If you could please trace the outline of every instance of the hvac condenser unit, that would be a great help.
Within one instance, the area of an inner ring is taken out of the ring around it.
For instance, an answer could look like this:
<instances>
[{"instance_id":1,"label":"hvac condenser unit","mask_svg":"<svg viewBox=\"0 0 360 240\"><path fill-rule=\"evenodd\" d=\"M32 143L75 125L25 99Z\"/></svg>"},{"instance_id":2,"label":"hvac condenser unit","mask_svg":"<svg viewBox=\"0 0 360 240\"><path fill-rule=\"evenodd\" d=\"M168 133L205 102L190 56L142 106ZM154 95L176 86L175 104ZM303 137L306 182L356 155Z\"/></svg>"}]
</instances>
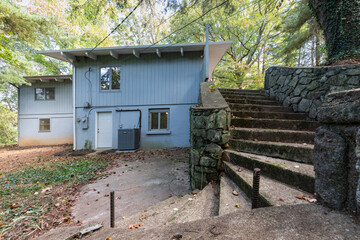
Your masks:
<instances>
[{"instance_id":1,"label":"hvac condenser unit","mask_svg":"<svg viewBox=\"0 0 360 240\"><path fill-rule=\"evenodd\" d=\"M118 132L118 150L122 151L127 150L135 150L139 148L140 146L140 129L138 128L134 129L119 129Z\"/></svg>"}]
</instances>

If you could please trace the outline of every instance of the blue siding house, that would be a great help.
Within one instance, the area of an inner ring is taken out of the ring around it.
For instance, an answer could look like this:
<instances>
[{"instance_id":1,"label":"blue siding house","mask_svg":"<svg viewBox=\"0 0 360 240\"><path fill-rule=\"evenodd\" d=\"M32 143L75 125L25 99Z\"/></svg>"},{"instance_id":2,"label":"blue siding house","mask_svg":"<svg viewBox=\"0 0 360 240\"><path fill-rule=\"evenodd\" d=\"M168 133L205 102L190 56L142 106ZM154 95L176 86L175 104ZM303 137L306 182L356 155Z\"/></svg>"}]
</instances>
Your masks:
<instances>
[{"instance_id":1,"label":"blue siding house","mask_svg":"<svg viewBox=\"0 0 360 240\"><path fill-rule=\"evenodd\" d=\"M40 51L39 53L50 57L69 62L73 65L72 85L72 95L66 101L73 114L72 128L74 149L90 148L95 149L126 149L127 141L134 141L128 134L133 134L132 129L137 129L134 136L140 136L140 148L165 147L189 147L189 111L190 107L198 104L199 86L201 82L211 78L212 72L227 50L231 46L231 42L215 42L213 43L177 44L167 45L110 47L91 49L76 49ZM69 99L72 99L72 104L68 103Z\"/></svg>"},{"instance_id":2,"label":"blue siding house","mask_svg":"<svg viewBox=\"0 0 360 240\"><path fill-rule=\"evenodd\" d=\"M73 128L72 81L72 75L60 75L56 76L31 76L25 77L26 81L32 85L23 85L19 87L18 102L18 143L20 146L41 145L69 144L73 143Z\"/></svg>"}]
</instances>

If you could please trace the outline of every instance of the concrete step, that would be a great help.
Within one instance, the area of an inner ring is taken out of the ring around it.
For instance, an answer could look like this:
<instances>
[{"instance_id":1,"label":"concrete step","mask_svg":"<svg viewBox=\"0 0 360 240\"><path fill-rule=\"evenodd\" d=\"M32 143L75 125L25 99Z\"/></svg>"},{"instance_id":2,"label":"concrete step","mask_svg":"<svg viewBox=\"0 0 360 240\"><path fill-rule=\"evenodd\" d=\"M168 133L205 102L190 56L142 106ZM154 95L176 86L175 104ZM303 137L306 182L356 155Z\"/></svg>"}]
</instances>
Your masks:
<instances>
[{"instance_id":1,"label":"concrete step","mask_svg":"<svg viewBox=\"0 0 360 240\"><path fill-rule=\"evenodd\" d=\"M275 105L282 106L277 101L273 100L262 100L244 99L230 98L225 100L229 103L246 104L266 105Z\"/></svg>"},{"instance_id":2,"label":"concrete step","mask_svg":"<svg viewBox=\"0 0 360 240\"><path fill-rule=\"evenodd\" d=\"M232 111L232 115L235 117L248 118L253 118L272 119L280 119L299 120L306 120L307 118L307 114L305 113L284 112L268 112L250 111Z\"/></svg>"},{"instance_id":3,"label":"concrete step","mask_svg":"<svg viewBox=\"0 0 360 240\"><path fill-rule=\"evenodd\" d=\"M274 142L295 143L302 143L313 144L314 142L315 132L309 131L282 130L276 129L251 128L240 128L236 127L231 129L230 133L232 139L252 140L256 139L259 141L270 141Z\"/></svg>"},{"instance_id":4,"label":"concrete step","mask_svg":"<svg viewBox=\"0 0 360 240\"><path fill-rule=\"evenodd\" d=\"M257 100L267 100L276 101L275 98L270 97L265 95L249 95L251 96L243 95L238 95L226 94L222 94L226 101L227 100L236 99L240 99Z\"/></svg>"},{"instance_id":5,"label":"concrete step","mask_svg":"<svg viewBox=\"0 0 360 240\"><path fill-rule=\"evenodd\" d=\"M221 177L220 184L220 190L219 211L219 216L220 216L237 211L246 210L252 209L251 208L251 201L239 188L239 187L226 176L225 175ZM233 193L234 189L238 194L238 196L234 195Z\"/></svg>"},{"instance_id":6,"label":"concrete step","mask_svg":"<svg viewBox=\"0 0 360 240\"><path fill-rule=\"evenodd\" d=\"M122 219L116 222L116 228L121 229L127 229L130 224L142 223L143 225L140 229L147 229L160 227L166 225L171 218L176 214L178 210L182 209L185 205L192 201L193 195L189 194L181 197L179 196L174 196L155 205L143 211L137 213L124 219L117 215L117 219ZM147 217L143 219L140 218L144 215Z\"/></svg>"},{"instance_id":7,"label":"concrete step","mask_svg":"<svg viewBox=\"0 0 360 240\"><path fill-rule=\"evenodd\" d=\"M307 144L288 143L268 142L255 141L243 140L239 140L231 139L229 143L232 150L243 152L251 153L260 155L273 157L280 158L292 161L300 162L304 163L313 164L313 145Z\"/></svg>"},{"instance_id":8,"label":"concrete step","mask_svg":"<svg viewBox=\"0 0 360 240\"><path fill-rule=\"evenodd\" d=\"M202 189L200 193L193 197L193 200L189 201L178 211L167 221L166 225L178 223L181 223L193 221L209 217L217 216L219 212L219 188L218 184L214 183L210 183L203 189Z\"/></svg>"},{"instance_id":9,"label":"concrete step","mask_svg":"<svg viewBox=\"0 0 360 240\"><path fill-rule=\"evenodd\" d=\"M232 118L231 123L232 126L246 128L258 128L273 129L296 130L311 131L315 131L316 129L319 125L319 123L314 121L296 120L273 119L264 119L236 118Z\"/></svg>"},{"instance_id":10,"label":"concrete step","mask_svg":"<svg viewBox=\"0 0 360 240\"><path fill-rule=\"evenodd\" d=\"M220 93L222 94L229 95L244 95L248 96L257 95L262 95L266 96L265 95L263 91L249 90L233 91L221 91L220 89Z\"/></svg>"},{"instance_id":11,"label":"concrete step","mask_svg":"<svg viewBox=\"0 0 360 240\"><path fill-rule=\"evenodd\" d=\"M265 105L247 104L239 104L229 103L229 107L234 111L244 110L247 111L256 111L275 112L293 112L292 108L279 106L271 105Z\"/></svg>"},{"instance_id":12,"label":"concrete step","mask_svg":"<svg viewBox=\"0 0 360 240\"><path fill-rule=\"evenodd\" d=\"M261 175L260 180L260 207L274 206L278 206L300 204L304 204L309 202L296 198L300 193L306 196L310 195L307 192L300 190L294 188L290 186L272 179L265 176ZM247 169L241 168L239 172L239 167L229 162L224 162L225 171L228 177L239 186L246 195L251 199L252 195L253 172Z\"/></svg>"},{"instance_id":13,"label":"concrete step","mask_svg":"<svg viewBox=\"0 0 360 240\"><path fill-rule=\"evenodd\" d=\"M270 157L247 153L230 150L226 150L226 154L229 156L230 162L247 169L251 170L255 168L260 168L263 175L303 190L310 193L314 193L315 174L313 165L289 161L277 158Z\"/></svg>"},{"instance_id":14,"label":"concrete step","mask_svg":"<svg viewBox=\"0 0 360 240\"><path fill-rule=\"evenodd\" d=\"M264 92L264 89L251 90L243 89L226 88L219 88L219 91L222 92Z\"/></svg>"}]
</instances>

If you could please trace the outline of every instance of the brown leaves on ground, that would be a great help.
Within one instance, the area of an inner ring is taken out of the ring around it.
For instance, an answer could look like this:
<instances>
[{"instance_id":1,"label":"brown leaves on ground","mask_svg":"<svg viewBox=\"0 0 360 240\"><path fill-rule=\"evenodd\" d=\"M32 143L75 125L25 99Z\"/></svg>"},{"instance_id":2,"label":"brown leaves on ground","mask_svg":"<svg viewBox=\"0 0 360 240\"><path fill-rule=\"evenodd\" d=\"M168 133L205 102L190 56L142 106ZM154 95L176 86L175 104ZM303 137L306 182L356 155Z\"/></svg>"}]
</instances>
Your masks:
<instances>
[{"instance_id":1,"label":"brown leaves on ground","mask_svg":"<svg viewBox=\"0 0 360 240\"><path fill-rule=\"evenodd\" d=\"M307 198L304 194L300 194L296 196L296 198L301 199L307 201L311 203L314 203L318 201L312 196L308 196Z\"/></svg>"},{"instance_id":2,"label":"brown leaves on ground","mask_svg":"<svg viewBox=\"0 0 360 240\"><path fill-rule=\"evenodd\" d=\"M232 193L234 196L238 196L240 194L235 190L233 190Z\"/></svg>"},{"instance_id":3,"label":"brown leaves on ground","mask_svg":"<svg viewBox=\"0 0 360 240\"><path fill-rule=\"evenodd\" d=\"M143 226L143 223L136 223L134 224L130 224L128 227L128 229L137 229Z\"/></svg>"},{"instance_id":4,"label":"brown leaves on ground","mask_svg":"<svg viewBox=\"0 0 360 240\"><path fill-rule=\"evenodd\" d=\"M147 217L144 213L140 218L140 220L146 219Z\"/></svg>"}]
</instances>

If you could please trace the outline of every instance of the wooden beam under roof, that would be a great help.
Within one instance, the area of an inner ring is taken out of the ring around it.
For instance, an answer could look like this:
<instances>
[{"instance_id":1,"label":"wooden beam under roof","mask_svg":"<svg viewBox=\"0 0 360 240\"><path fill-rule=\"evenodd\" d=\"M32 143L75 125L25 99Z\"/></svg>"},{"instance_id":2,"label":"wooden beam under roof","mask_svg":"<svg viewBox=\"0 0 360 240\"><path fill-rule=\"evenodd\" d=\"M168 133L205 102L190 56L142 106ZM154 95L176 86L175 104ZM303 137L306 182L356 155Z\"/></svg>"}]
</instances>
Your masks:
<instances>
[{"instance_id":1,"label":"wooden beam under roof","mask_svg":"<svg viewBox=\"0 0 360 240\"><path fill-rule=\"evenodd\" d=\"M55 78L55 81L60 82L64 82L64 79L60 78Z\"/></svg>"},{"instance_id":2,"label":"wooden beam under roof","mask_svg":"<svg viewBox=\"0 0 360 240\"><path fill-rule=\"evenodd\" d=\"M110 52L110 56L111 56L116 59L119 59L119 53L114 50L111 50Z\"/></svg>"},{"instance_id":3,"label":"wooden beam under roof","mask_svg":"<svg viewBox=\"0 0 360 240\"><path fill-rule=\"evenodd\" d=\"M73 55L69 53L61 52L61 56L62 56L68 60L69 62L73 62L76 61L76 57Z\"/></svg>"},{"instance_id":4,"label":"wooden beam under roof","mask_svg":"<svg viewBox=\"0 0 360 240\"><path fill-rule=\"evenodd\" d=\"M156 49L156 55L157 53L158 57L161 57L161 52L159 48Z\"/></svg>"},{"instance_id":5,"label":"wooden beam under roof","mask_svg":"<svg viewBox=\"0 0 360 240\"><path fill-rule=\"evenodd\" d=\"M49 79L41 78L40 77L40 81L43 82L49 82L50 80Z\"/></svg>"},{"instance_id":6,"label":"wooden beam under roof","mask_svg":"<svg viewBox=\"0 0 360 240\"><path fill-rule=\"evenodd\" d=\"M133 55L137 57L138 58L140 58L140 52L137 50L133 49Z\"/></svg>"},{"instance_id":7,"label":"wooden beam under roof","mask_svg":"<svg viewBox=\"0 0 360 240\"><path fill-rule=\"evenodd\" d=\"M85 55L89 58L94 59L92 60L97 60L97 55L92 52L85 52Z\"/></svg>"}]
</instances>

